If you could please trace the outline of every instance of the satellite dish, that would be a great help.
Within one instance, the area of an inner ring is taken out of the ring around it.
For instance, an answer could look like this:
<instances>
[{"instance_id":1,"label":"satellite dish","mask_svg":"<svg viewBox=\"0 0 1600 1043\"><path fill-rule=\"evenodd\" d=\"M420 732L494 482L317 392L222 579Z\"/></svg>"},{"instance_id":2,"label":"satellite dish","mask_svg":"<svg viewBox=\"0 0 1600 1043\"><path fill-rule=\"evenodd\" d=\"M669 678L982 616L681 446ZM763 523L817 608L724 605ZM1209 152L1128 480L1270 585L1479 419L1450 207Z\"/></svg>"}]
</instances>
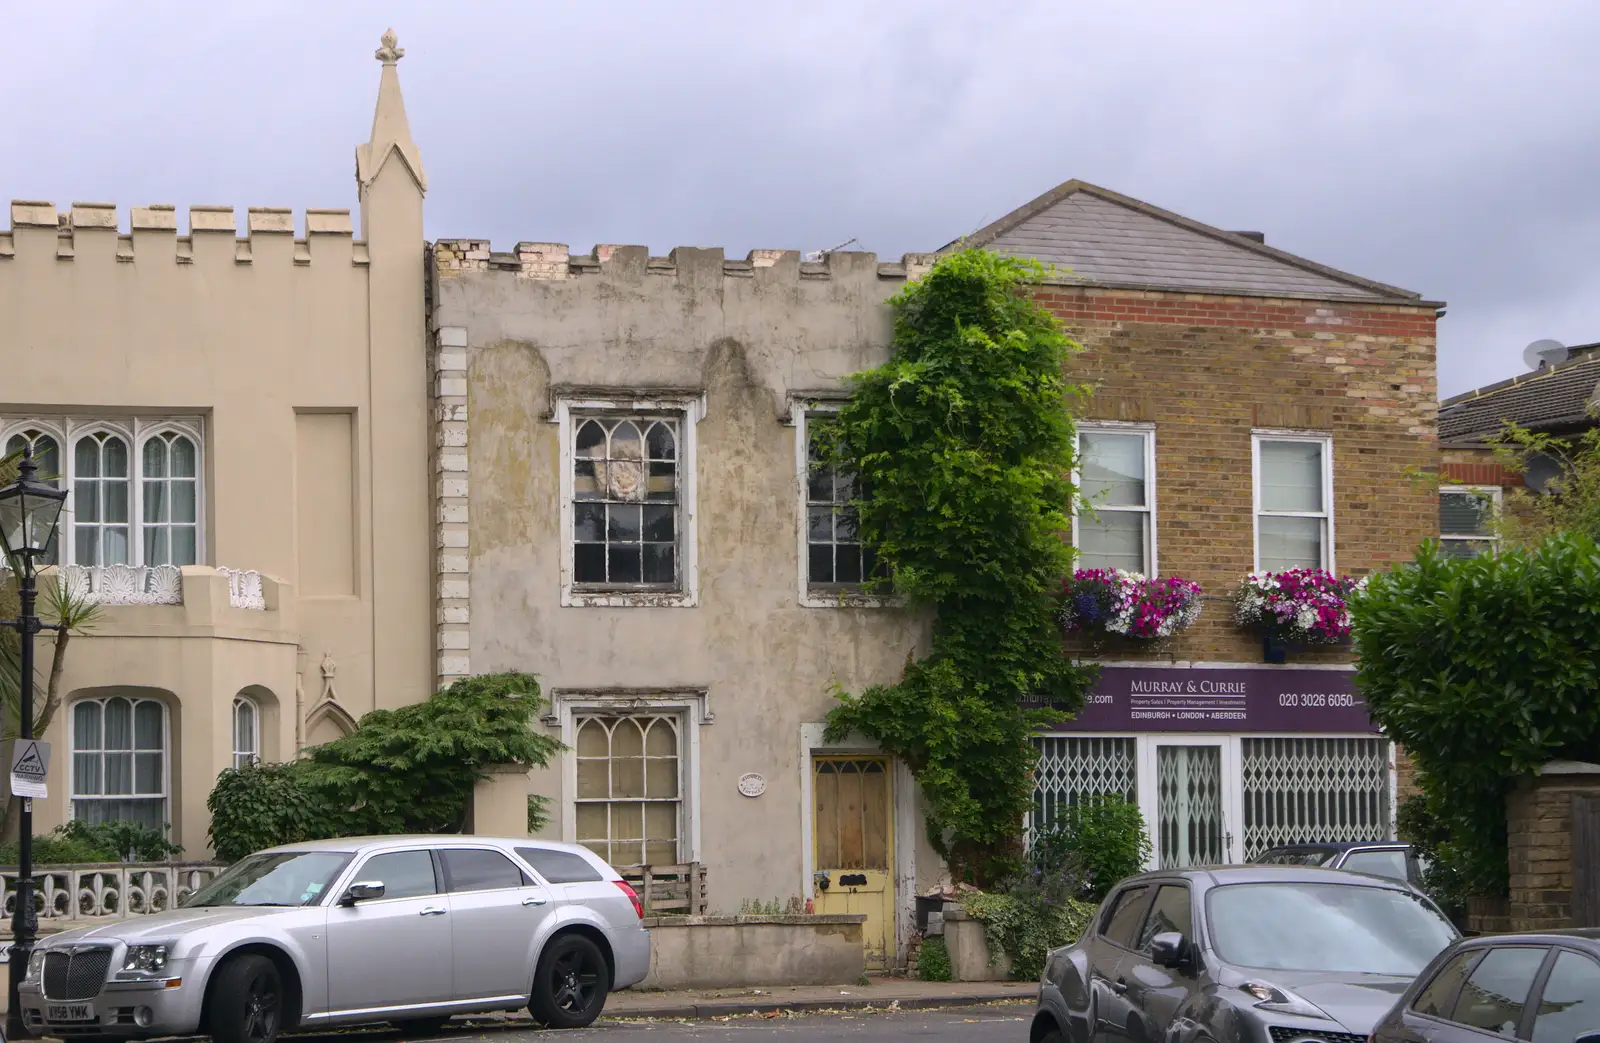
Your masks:
<instances>
[{"instance_id":1,"label":"satellite dish","mask_svg":"<svg viewBox=\"0 0 1600 1043\"><path fill-rule=\"evenodd\" d=\"M1536 453L1528 460L1524 468L1523 477L1525 484L1536 494L1546 493L1551 482L1560 477L1563 470L1562 462L1555 457L1545 453Z\"/></svg>"},{"instance_id":2,"label":"satellite dish","mask_svg":"<svg viewBox=\"0 0 1600 1043\"><path fill-rule=\"evenodd\" d=\"M1563 362L1569 357L1569 349L1559 341L1552 339L1540 339L1529 344L1525 349L1523 358L1530 370L1537 370Z\"/></svg>"}]
</instances>

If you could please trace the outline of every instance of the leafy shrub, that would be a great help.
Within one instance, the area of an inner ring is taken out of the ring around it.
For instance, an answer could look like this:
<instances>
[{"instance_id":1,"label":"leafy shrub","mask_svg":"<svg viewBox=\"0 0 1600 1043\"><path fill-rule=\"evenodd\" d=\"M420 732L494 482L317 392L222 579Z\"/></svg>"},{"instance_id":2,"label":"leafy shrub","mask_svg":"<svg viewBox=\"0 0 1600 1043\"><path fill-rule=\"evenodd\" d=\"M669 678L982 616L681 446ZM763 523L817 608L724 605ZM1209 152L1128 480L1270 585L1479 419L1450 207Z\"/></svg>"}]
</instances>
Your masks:
<instances>
[{"instance_id":1,"label":"leafy shrub","mask_svg":"<svg viewBox=\"0 0 1600 1043\"><path fill-rule=\"evenodd\" d=\"M1016 980L1037 980L1042 973L1045 960L1051 950L1075 942L1090 922L1097 908L1094 904L1074 899L1058 902L1042 902L1027 894L974 892L963 899L963 905L970 916L983 923L992 959L1003 953L1011 958L1011 977Z\"/></svg>"},{"instance_id":2,"label":"leafy shrub","mask_svg":"<svg viewBox=\"0 0 1600 1043\"><path fill-rule=\"evenodd\" d=\"M207 803L212 815L210 838L218 860L232 862L263 848L329 836L330 822L335 818L320 792L306 780L308 761L275 764L259 763L240 768L228 768L219 775Z\"/></svg>"},{"instance_id":3,"label":"leafy shrub","mask_svg":"<svg viewBox=\"0 0 1600 1043\"><path fill-rule=\"evenodd\" d=\"M917 975L920 981L948 982L952 977L952 969L947 946L944 937L935 936L924 939L917 952Z\"/></svg>"},{"instance_id":4,"label":"leafy shrub","mask_svg":"<svg viewBox=\"0 0 1600 1043\"><path fill-rule=\"evenodd\" d=\"M923 789L928 837L957 879L1000 880L1016 868L1021 851L1020 825L1032 798L1033 727L1055 715L1023 708L1026 700L1074 711L1093 678L1093 668L1076 665L1062 651L1054 596L1071 562L1071 549L1061 537L1077 494L1072 482L1074 430L1067 399L1082 391L1063 382L1063 365L1073 346L1056 320L1027 291L1047 273L1038 263L970 249L944 258L893 299L894 345L889 363L853 377L852 397L829 423L817 428L830 464L858 475L862 491L857 503L862 538L888 567L893 588L912 604L935 609L930 653L909 661L902 680L840 697L827 722L831 740L855 731L873 738L910 768Z\"/></svg>"},{"instance_id":5,"label":"leafy shrub","mask_svg":"<svg viewBox=\"0 0 1600 1043\"><path fill-rule=\"evenodd\" d=\"M42 866L80 863L143 862L161 861L181 852L181 848L169 842L162 831L129 822L112 822L95 825L76 820L57 827L49 834L33 837L33 865ZM0 846L0 865L17 866L20 860L19 842L13 841Z\"/></svg>"},{"instance_id":6,"label":"leafy shrub","mask_svg":"<svg viewBox=\"0 0 1600 1043\"><path fill-rule=\"evenodd\" d=\"M1089 797L1062 810L1049 826L1035 834L1029 850L1029 864L1042 880L1052 872L1077 884L1070 896L1098 903L1119 880L1141 872L1151 853L1151 841L1138 807L1117 796Z\"/></svg>"},{"instance_id":7,"label":"leafy shrub","mask_svg":"<svg viewBox=\"0 0 1600 1043\"><path fill-rule=\"evenodd\" d=\"M459 832L464 826L474 785L488 765L510 763L544 767L563 744L532 727L532 717L543 705L537 680L524 673L501 673L460 679L423 702L394 710L376 710L362 717L354 733L310 750L310 760L223 772L207 801L212 814L211 840L220 857L234 859L265 846L334 836ZM529 801L530 826L545 812L546 805Z\"/></svg>"},{"instance_id":8,"label":"leafy shrub","mask_svg":"<svg viewBox=\"0 0 1600 1043\"><path fill-rule=\"evenodd\" d=\"M1465 923L1467 899L1470 895L1469 879L1463 868L1463 856L1451 839L1446 819L1435 809L1435 799L1423 791L1411 795L1399 804L1397 811L1397 831L1399 838L1412 844L1420 860L1424 862L1420 883L1422 888L1458 926Z\"/></svg>"},{"instance_id":9,"label":"leafy shrub","mask_svg":"<svg viewBox=\"0 0 1600 1043\"><path fill-rule=\"evenodd\" d=\"M1531 548L1509 548L1470 560L1444 556L1430 540L1413 564L1374 576L1352 602L1358 687L1375 721L1413 756L1433 823L1428 826L1441 862L1459 875L1458 894L1503 896L1508 883L1505 799L1516 781L1553 759L1591 760L1600 745L1600 596L1600 548L1590 536L1563 533Z\"/></svg>"}]
</instances>

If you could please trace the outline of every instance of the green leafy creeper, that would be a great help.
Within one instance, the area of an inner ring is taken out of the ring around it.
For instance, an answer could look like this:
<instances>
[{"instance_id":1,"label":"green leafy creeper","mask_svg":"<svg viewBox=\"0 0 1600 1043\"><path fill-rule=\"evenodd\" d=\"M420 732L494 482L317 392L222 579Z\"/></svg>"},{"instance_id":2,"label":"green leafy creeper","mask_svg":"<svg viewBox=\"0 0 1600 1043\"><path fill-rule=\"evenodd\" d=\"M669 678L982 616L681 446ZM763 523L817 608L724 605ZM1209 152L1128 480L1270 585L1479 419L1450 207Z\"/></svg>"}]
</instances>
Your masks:
<instances>
[{"instance_id":1,"label":"green leafy creeper","mask_svg":"<svg viewBox=\"0 0 1600 1043\"><path fill-rule=\"evenodd\" d=\"M894 340L890 362L852 377L852 397L820 432L829 464L858 475L860 532L888 567L888 584L912 605L934 610L931 646L926 657L908 660L903 680L852 694L841 691L827 722L830 742L858 731L909 765L924 794L929 839L957 878L983 883L1006 877L1019 864L1022 822L1031 802L1034 728L1080 706L1094 671L1066 657L1054 616L1056 589L1071 565L1072 550L1063 537L1077 492L1072 482L1075 430L1069 405L1087 392L1063 378L1063 364L1076 346L1026 289L1049 274L1039 263L972 249L943 258L922 278L893 298ZM1024 699L1055 711L1027 710Z\"/></svg>"}]
</instances>

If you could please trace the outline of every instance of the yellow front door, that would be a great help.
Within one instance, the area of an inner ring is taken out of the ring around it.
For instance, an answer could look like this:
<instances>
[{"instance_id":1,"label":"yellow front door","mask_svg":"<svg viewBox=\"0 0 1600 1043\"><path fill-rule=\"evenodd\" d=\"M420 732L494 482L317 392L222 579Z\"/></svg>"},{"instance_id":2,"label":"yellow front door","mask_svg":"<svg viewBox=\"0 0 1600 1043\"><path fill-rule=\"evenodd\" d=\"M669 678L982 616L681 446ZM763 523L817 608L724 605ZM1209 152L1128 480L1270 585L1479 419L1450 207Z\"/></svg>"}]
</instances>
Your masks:
<instances>
[{"instance_id":1,"label":"yellow front door","mask_svg":"<svg viewBox=\"0 0 1600 1043\"><path fill-rule=\"evenodd\" d=\"M873 970L887 967L895 955L895 893L893 876L892 783L888 757L817 756L813 760L814 830L814 906L817 913L842 914L865 914L864 935L866 966Z\"/></svg>"}]
</instances>

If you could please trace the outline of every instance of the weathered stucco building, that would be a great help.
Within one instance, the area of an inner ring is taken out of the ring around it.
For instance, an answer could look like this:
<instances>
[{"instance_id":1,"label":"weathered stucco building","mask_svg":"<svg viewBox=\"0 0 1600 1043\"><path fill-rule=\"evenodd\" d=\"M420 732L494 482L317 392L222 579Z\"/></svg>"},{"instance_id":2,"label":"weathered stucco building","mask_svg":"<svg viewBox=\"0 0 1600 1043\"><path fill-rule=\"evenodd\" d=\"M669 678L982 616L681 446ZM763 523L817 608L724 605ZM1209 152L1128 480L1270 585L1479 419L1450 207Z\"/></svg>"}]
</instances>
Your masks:
<instances>
[{"instance_id":1,"label":"weathered stucco building","mask_svg":"<svg viewBox=\"0 0 1600 1043\"><path fill-rule=\"evenodd\" d=\"M391 44L386 44L372 138L358 149L359 239L348 211L191 207L183 235L173 206L134 207L124 227L110 204L12 203L10 229L0 235L0 443L9 452L31 443L42 469L69 490L54 561L69 582L101 606L93 630L70 645L61 707L46 736L56 749L48 801L35 802L41 830L72 817L165 825L192 858L207 852L206 798L219 771L246 758L287 759L302 746L341 735L362 712L424 699L433 683L427 468L428 409L423 324L422 168L405 122Z\"/></svg>"},{"instance_id":2,"label":"weathered stucco building","mask_svg":"<svg viewBox=\"0 0 1600 1043\"><path fill-rule=\"evenodd\" d=\"M554 798L552 834L592 845L617 865L705 863L714 907L735 912L745 900L811 898L813 872L847 869L870 875L879 947L893 954L893 902L940 873L924 841L910 777L860 743L829 747L820 734L833 683L850 690L893 679L925 639L924 620L851 591L863 568L843 485L807 477L808 420L838 399L845 375L887 360L891 335L886 299L918 272L919 258L883 265L871 254L835 254L824 263L803 263L795 252L767 251L729 262L720 250L684 249L652 259L642 247L600 247L585 258L554 244L523 243L503 254L478 241L444 240L435 245L432 326L436 341L441 579L441 669L447 676L512 668L536 671L552 704L548 723L573 750L558 769L534 774L533 791Z\"/></svg>"}]
</instances>

